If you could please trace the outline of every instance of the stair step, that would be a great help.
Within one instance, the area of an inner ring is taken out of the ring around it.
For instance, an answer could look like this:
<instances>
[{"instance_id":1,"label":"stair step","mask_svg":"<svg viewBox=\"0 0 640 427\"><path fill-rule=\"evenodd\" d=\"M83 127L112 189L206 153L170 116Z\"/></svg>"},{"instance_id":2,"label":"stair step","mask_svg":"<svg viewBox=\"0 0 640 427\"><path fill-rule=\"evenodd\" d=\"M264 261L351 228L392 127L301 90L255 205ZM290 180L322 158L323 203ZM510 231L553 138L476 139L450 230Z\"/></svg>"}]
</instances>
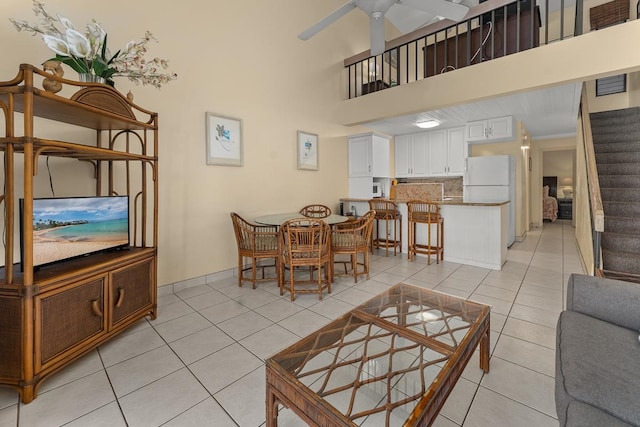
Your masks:
<instances>
[{"instance_id":1,"label":"stair step","mask_svg":"<svg viewBox=\"0 0 640 427\"><path fill-rule=\"evenodd\" d=\"M594 139L594 150L596 154L601 153L608 153L623 152L627 153L640 151L640 134L631 142L610 142L604 143L600 142L596 143Z\"/></svg>"},{"instance_id":2,"label":"stair step","mask_svg":"<svg viewBox=\"0 0 640 427\"><path fill-rule=\"evenodd\" d=\"M640 188L640 174L630 174L626 175L622 174L618 175L612 174L599 174L599 180L601 188Z\"/></svg>"},{"instance_id":3,"label":"stair step","mask_svg":"<svg viewBox=\"0 0 640 427\"><path fill-rule=\"evenodd\" d=\"M614 163L601 163L597 162L597 169L600 178L607 175L640 175L640 164L634 163L622 163L618 164Z\"/></svg>"},{"instance_id":4,"label":"stair step","mask_svg":"<svg viewBox=\"0 0 640 427\"><path fill-rule=\"evenodd\" d=\"M640 123L638 123L639 116L635 117L636 122L626 123L617 123L609 122L594 126L592 121L592 134L594 141L610 138L615 141L622 141L629 138L631 135L637 137L640 133Z\"/></svg>"},{"instance_id":5,"label":"stair step","mask_svg":"<svg viewBox=\"0 0 640 427\"><path fill-rule=\"evenodd\" d=\"M640 257L638 253L633 253L605 250L603 248L603 268L606 270L636 274L640 274Z\"/></svg>"},{"instance_id":6,"label":"stair step","mask_svg":"<svg viewBox=\"0 0 640 427\"><path fill-rule=\"evenodd\" d=\"M620 202L637 202L639 211L640 213L640 189L634 188L607 188L601 186L601 195L603 201Z\"/></svg>"},{"instance_id":7,"label":"stair step","mask_svg":"<svg viewBox=\"0 0 640 427\"><path fill-rule=\"evenodd\" d=\"M631 202L609 201L603 201L604 212L605 216L636 217L640 217L640 204Z\"/></svg>"},{"instance_id":8,"label":"stair step","mask_svg":"<svg viewBox=\"0 0 640 427\"><path fill-rule=\"evenodd\" d=\"M634 107L630 108L606 111L595 113L590 113L590 119L592 123L592 127L595 123L597 125L603 123L613 123L617 124L621 123L637 121L638 115L640 115L640 107Z\"/></svg>"},{"instance_id":9,"label":"stair step","mask_svg":"<svg viewBox=\"0 0 640 427\"><path fill-rule=\"evenodd\" d=\"M625 233L617 233L605 231L602 235L602 249L613 251L632 253L636 253L636 256L640 259L640 235Z\"/></svg>"},{"instance_id":10,"label":"stair step","mask_svg":"<svg viewBox=\"0 0 640 427\"><path fill-rule=\"evenodd\" d=\"M635 163L640 162L640 152L636 152L628 153L622 152L624 153L600 153L596 154L596 163Z\"/></svg>"},{"instance_id":11,"label":"stair step","mask_svg":"<svg viewBox=\"0 0 640 427\"><path fill-rule=\"evenodd\" d=\"M604 227L605 233L609 232L618 233L628 233L640 235L640 219L632 217L622 217L607 215L605 215L604 222L605 222Z\"/></svg>"}]
</instances>

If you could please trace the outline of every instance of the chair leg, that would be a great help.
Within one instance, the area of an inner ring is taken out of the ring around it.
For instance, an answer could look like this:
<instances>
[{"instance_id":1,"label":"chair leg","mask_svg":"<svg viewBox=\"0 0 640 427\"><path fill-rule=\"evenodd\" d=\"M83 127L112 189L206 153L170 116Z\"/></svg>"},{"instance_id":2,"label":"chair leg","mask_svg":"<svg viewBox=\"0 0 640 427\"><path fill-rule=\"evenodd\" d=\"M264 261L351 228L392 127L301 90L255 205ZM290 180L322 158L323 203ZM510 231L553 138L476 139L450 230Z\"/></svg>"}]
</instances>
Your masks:
<instances>
[{"instance_id":1,"label":"chair leg","mask_svg":"<svg viewBox=\"0 0 640 427\"><path fill-rule=\"evenodd\" d=\"M440 223L441 229L441 247L440 245L441 250L440 255L442 261L444 258L444 226L442 218Z\"/></svg>"},{"instance_id":2,"label":"chair leg","mask_svg":"<svg viewBox=\"0 0 640 427\"><path fill-rule=\"evenodd\" d=\"M295 298L294 293L295 295L294 287L295 277L294 279L295 273L294 275L295 270L293 266L291 266L290 271L290 300L293 302Z\"/></svg>"},{"instance_id":3,"label":"chair leg","mask_svg":"<svg viewBox=\"0 0 640 427\"><path fill-rule=\"evenodd\" d=\"M411 221L409 223L409 227L407 227L407 231L409 234L407 246L407 256L409 259L409 261L413 261L413 243L416 223Z\"/></svg>"},{"instance_id":4,"label":"chair leg","mask_svg":"<svg viewBox=\"0 0 640 427\"><path fill-rule=\"evenodd\" d=\"M323 269L326 277L327 272L326 271L326 265L324 266L324 270L322 265L322 264L318 264L318 276L317 283L319 296L319 300L322 300L322 285Z\"/></svg>"},{"instance_id":5,"label":"chair leg","mask_svg":"<svg viewBox=\"0 0 640 427\"><path fill-rule=\"evenodd\" d=\"M373 230L372 232L372 236L369 243L371 255L372 254L374 253L374 247L377 243L377 237L378 237L377 233L378 227L377 223L377 219L373 222L372 226Z\"/></svg>"},{"instance_id":6,"label":"chair leg","mask_svg":"<svg viewBox=\"0 0 640 427\"><path fill-rule=\"evenodd\" d=\"M279 270L279 275L278 282L280 294L281 297L284 293L284 282L285 278L284 273L284 262L283 259L280 263Z\"/></svg>"},{"instance_id":7,"label":"chair leg","mask_svg":"<svg viewBox=\"0 0 640 427\"><path fill-rule=\"evenodd\" d=\"M257 259L256 258L252 258L252 289L255 289L256 287L256 273L257 265L256 267L257 261Z\"/></svg>"},{"instance_id":8,"label":"chair leg","mask_svg":"<svg viewBox=\"0 0 640 427\"><path fill-rule=\"evenodd\" d=\"M240 287L242 286L243 266L243 257L239 255L238 256L238 287Z\"/></svg>"}]
</instances>

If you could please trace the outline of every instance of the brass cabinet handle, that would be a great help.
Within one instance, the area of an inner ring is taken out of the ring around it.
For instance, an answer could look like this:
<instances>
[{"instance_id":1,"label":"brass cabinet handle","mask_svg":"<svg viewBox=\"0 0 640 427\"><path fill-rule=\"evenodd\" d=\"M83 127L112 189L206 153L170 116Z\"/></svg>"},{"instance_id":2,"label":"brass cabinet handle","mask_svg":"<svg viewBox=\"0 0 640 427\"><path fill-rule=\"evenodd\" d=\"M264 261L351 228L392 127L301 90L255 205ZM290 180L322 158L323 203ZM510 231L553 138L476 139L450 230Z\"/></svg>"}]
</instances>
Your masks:
<instances>
[{"instance_id":1,"label":"brass cabinet handle","mask_svg":"<svg viewBox=\"0 0 640 427\"><path fill-rule=\"evenodd\" d=\"M101 310L100 311L99 301L97 300L92 300L91 303L91 308L94 315L98 317L102 317L103 314Z\"/></svg>"},{"instance_id":2,"label":"brass cabinet handle","mask_svg":"<svg viewBox=\"0 0 640 427\"><path fill-rule=\"evenodd\" d=\"M121 306L124 299L125 290L122 288L118 288L118 296L116 301L115 306L119 308Z\"/></svg>"}]
</instances>

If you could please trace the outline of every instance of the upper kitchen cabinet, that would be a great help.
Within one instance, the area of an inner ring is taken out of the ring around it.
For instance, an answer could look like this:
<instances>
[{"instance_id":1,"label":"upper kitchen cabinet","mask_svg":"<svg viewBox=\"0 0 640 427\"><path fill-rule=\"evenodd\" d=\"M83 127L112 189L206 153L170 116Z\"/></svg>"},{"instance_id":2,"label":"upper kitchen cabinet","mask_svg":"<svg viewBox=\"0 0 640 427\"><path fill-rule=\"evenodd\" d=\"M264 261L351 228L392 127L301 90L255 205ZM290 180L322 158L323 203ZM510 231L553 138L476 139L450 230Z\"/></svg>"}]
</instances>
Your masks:
<instances>
[{"instance_id":1,"label":"upper kitchen cabinet","mask_svg":"<svg viewBox=\"0 0 640 427\"><path fill-rule=\"evenodd\" d=\"M429 132L428 145L428 167L430 176L461 176L464 172L464 166L467 155L467 145L465 139L465 127L459 127L433 132Z\"/></svg>"},{"instance_id":2,"label":"upper kitchen cabinet","mask_svg":"<svg viewBox=\"0 0 640 427\"><path fill-rule=\"evenodd\" d=\"M514 120L513 116L506 116L491 119L468 122L466 125L466 140L470 143L510 141L514 139Z\"/></svg>"},{"instance_id":3,"label":"upper kitchen cabinet","mask_svg":"<svg viewBox=\"0 0 640 427\"><path fill-rule=\"evenodd\" d=\"M423 177L428 176L427 154L428 150L427 143L428 137L427 133L416 133L418 134L403 135L395 137L395 167L396 177L406 178L409 177Z\"/></svg>"},{"instance_id":4,"label":"upper kitchen cabinet","mask_svg":"<svg viewBox=\"0 0 640 427\"><path fill-rule=\"evenodd\" d=\"M368 133L350 136L348 140L349 174L349 178L360 177L390 177L390 137L380 134L372 132Z\"/></svg>"}]
</instances>

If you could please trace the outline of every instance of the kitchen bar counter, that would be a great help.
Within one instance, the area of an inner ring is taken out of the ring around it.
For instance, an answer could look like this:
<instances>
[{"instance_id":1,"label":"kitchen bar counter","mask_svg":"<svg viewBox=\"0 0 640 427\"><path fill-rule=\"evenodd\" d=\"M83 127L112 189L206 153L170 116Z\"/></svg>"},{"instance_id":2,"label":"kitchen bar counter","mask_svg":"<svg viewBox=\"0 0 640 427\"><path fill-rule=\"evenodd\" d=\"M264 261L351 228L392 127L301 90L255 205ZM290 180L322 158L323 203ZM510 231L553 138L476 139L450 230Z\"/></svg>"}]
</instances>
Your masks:
<instances>
[{"instance_id":1,"label":"kitchen bar counter","mask_svg":"<svg viewBox=\"0 0 640 427\"><path fill-rule=\"evenodd\" d=\"M502 266L506 261L507 247L507 231L508 215L507 208L509 201L501 201L485 203L471 202L465 202L460 198L452 198L438 202L441 207L441 214L444 219L444 259L447 261L497 270L501 270ZM407 254L408 219L407 200L399 199L388 199L398 203L402 217L403 253ZM368 210L368 199L345 198L339 200L349 205L358 206L356 214L360 215ZM426 242L427 230L425 225L417 227L417 243ZM435 225L432 231L432 238L435 244Z\"/></svg>"}]
</instances>

